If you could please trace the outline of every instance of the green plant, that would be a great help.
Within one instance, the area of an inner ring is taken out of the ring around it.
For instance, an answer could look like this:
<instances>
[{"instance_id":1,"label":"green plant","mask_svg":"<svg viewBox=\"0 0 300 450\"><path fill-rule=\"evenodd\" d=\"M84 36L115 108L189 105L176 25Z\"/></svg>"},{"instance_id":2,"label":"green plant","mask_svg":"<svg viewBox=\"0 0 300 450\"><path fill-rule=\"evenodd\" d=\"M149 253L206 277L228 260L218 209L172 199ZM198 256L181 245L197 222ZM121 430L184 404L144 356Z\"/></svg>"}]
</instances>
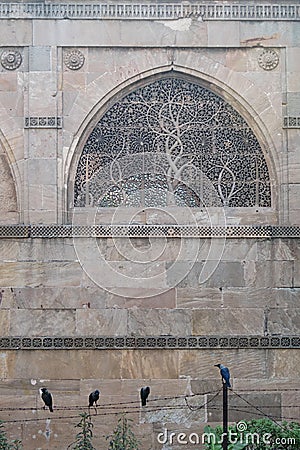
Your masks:
<instances>
[{"instance_id":1,"label":"green plant","mask_svg":"<svg viewBox=\"0 0 300 450\"><path fill-rule=\"evenodd\" d=\"M130 424L131 420L126 418L125 414L121 414L123 415L118 419L118 422L113 434L106 437L107 440L110 440L108 450L138 450L139 446L138 441L133 432Z\"/></svg>"},{"instance_id":2,"label":"green plant","mask_svg":"<svg viewBox=\"0 0 300 450\"><path fill-rule=\"evenodd\" d=\"M210 427L211 426L207 426L204 428L205 446L207 450L222 450L222 434L223 432L222 427L218 426L214 428ZM246 448L246 444L241 442L228 442L228 450L242 450Z\"/></svg>"},{"instance_id":3,"label":"green plant","mask_svg":"<svg viewBox=\"0 0 300 450\"><path fill-rule=\"evenodd\" d=\"M81 419L79 423L75 426L81 429L81 431L77 433L76 437L76 441L68 446L68 448L72 448L74 450L95 450L95 449L92 444L92 440L93 436L92 430L93 426L90 415L86 413L81 413L80 415Z\"/></svg>"},{"instance_id":4,"label":"green plant","mask_svg":"<svg viewBox=\"0 0 300 450\"><path fill-rule=\"evenodd\" d=\"M6 436L6 433L4 429L4 425L2 421L0 421L0 450L22 450L22 444L20 440L14 440L10 442L9 441Z\"/></svg>"},{"instance_id":5,"label":"green plant","mask_svg":"<svg viewBox=\"0 0 300 450\"><path fill-rule=\"evenodd\" d=\"M0 450L8 450L9 448L9 443L5 433L4 428L3 422L0 421Z\"/></svg>"},{"instance_id":6,"label":"green plant","mask_svg":"<svg viewBox=\"0 0 300 450\"><path fill-rule=\"evenodd\" d=\"M238 424L231 425L228 430L228 450L293 450L300 449L300 424L295 422L283 422L278 424L268 418L239 422L243 424L243 432ZM208 450L222 450L222 427L218 426L214 428L208 426L203 430L206 434L205 447Z\"/></svg>"},{"instance_id":7,"label":"green plant","mask_svg":"<svg viewBox=\"0 0 300 450\"><path fill-rule=\"evenodd\" d=\"M11 443L10 450L22 450L23 446L22 447L22 442L19 440L13 440Z\"/></svg>"},{"instance_id":8,"label":"green plant","mask_svg":"<svg viewBox=\"0 0 300 450\"><path fill-rule=\"evenodd\" d=\"M255 419L245 422L247 426L246 433L251 434L249 435L256 433L259 437L259 442L249 443L246 448L248 450L295 450L300 448L300 424L295 422L287 422L285 421L278 424L267 418ZM232 428L236 431L236 426Z\"/></svg>"}]
</instances>

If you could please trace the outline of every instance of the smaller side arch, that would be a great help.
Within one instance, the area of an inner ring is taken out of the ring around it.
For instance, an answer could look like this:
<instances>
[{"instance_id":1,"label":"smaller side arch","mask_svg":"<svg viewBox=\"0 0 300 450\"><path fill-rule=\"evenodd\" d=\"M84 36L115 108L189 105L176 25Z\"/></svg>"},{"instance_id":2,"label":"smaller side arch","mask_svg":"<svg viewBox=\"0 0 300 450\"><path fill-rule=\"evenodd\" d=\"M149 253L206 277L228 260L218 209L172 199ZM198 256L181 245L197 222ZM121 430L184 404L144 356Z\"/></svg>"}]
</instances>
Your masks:
<instances>
[{"instance_id":1,"label":"smaller side arch","mask_svg":"<svg viewBox=\"0 0 300 450\"><path fill-rule=\"evenodd\" d=\"M0 130L0 224L14 224L20 222L20 217L18 205L19 205L18 197L17 182L15 174L15 171L12 166L13 162L10 160L8 155L12 155L12 151L10 149L8 144L5 139L2 132Z\"/></svg>"}]
</instances>

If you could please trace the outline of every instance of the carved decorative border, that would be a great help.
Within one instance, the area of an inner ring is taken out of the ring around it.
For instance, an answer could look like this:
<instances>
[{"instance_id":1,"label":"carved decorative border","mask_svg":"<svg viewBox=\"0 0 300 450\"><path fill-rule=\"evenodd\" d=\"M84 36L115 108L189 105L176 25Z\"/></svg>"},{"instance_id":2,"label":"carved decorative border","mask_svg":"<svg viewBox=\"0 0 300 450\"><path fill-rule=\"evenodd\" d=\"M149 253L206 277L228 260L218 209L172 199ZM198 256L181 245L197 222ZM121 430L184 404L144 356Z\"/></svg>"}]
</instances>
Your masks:
<instances>
[{"instance_id":1,"label":"carved decorative border","mask_svg":"<svg viewBox=\"0 0 300 450\"><path fill-rule=\"evenodd\" d=\"M24 128L62 128L62 117L48 116L50 117L25 117L24 120Z\"/></svg>"},{"instance_id":2,"label":"carved decorative border","mask_svg":"<svg viewBox=\"0 0 300 450\"><path fill-rule=\"evenodd\" d=\"M300 116L286 116L288 117L284 117L283 129L284 128L300 128Z\"/></svg>"},{"instance_id":3,"label":"carved decorative border","mask_svg":"<svg viewBox=\"0 0 300 450\"><path fill-rule=\"evenodd\" d=\"M270 20L277 21L290 20L300 20L300 4L294 1L287 1L280 4L267 4L263 3L253 4L248 4L244 2L229 1L225 4L222 2L215 3L203 1L190 4L184 3L143 3L135 2L113 3L103 2L59 3L43 2L35 3L28 2L20 3L13 2L0 3L0 18L24 19L111 19L172 20L182 18L197 18L203 20L261 20L265 21Z\"/></svg>"},{"instance_id":4,"label":"carved decorative border","mask_svg":"<svg viewBox=\"0 0 300 450\"><path fill-rule=\"evenodd\" d=\"M300 349L300 336L136 336L84 336L72 337L68 336L56 337L52 336L46 337L0 337L0 350L72 350L81 349L85 350L118 349L220 349L288 349Z\"/></svg>"},{"instance_id":5,"label":"carved decorative border","mask_svg":"<svg viewBox=\"0 0 300 450\"><path fill-rule=\"evenodd\" d=\"M80 226L64 225L0 225L0 238L72 238L89 237L93 238L97 237L101 238L120 237L140 238L144 237L181 238L266 238L268 239L277 238L300 238L300 226L289 226L285 227L277 226L240 226L212 227L181 225L84 225Z\"/></svg>"}]
</instances>

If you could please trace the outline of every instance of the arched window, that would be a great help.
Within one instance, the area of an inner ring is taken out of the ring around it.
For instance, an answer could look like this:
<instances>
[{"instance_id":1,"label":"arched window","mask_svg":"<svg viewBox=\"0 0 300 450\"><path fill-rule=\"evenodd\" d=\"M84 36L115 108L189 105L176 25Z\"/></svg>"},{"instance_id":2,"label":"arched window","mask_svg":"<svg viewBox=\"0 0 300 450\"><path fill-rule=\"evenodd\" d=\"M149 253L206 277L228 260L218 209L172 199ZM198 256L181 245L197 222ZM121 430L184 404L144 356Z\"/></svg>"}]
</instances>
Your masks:
<instances>
[{"instance_id":1,"label":"arched window","mask_svg":"<svg viewBox=\"0 0 300 450\"><path fill-rule=\"evenodd\" d=\"M271 207L271 192L268 168L259 142L245 119L225 100L211 91L189 80L169 76L157 80L137 89L118 100L105 112L86 140L77 168L74 190L74 206L116 207L120 205L131 206L166 206L171 205L197 207L204 203L207 206L251 207Z\"/></svg>"}]
</instances>

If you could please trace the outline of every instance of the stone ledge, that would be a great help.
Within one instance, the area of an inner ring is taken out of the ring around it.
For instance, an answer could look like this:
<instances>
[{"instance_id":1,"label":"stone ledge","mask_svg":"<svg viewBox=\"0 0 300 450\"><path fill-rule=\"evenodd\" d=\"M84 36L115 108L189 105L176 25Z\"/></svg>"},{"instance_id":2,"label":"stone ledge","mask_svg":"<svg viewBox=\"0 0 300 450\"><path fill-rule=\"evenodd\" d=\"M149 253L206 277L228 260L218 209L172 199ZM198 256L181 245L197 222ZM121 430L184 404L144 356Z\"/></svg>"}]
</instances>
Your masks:
<instances>
[{"instance_id":1,"label":"stone ledge","mask_svg":"<svg viewBox=\"0 0 300 450\"><path fill-rule=\"evenodd\" d=\"M52 336L30 337L0 337L0 351L5 350L92 350L110 349L114 350L131 349L151 349L155 350L162 349L181 349L186 350L209 349L300 349L300 336L279 336L190 336L119 336L115 337L109 336L82 336L78 337L66 336L58 337Z\"/></svg>"},{"instance_id":2,"label":"stone ledge","mask_svg":"<svg viewBox=\"0 0 300 450\"><path fill-rule=\"evenodd\" d=\"M93 2L87 2L79 4L68 2L62 4L52 1L46 3L18 2L0 3L0 18L19 19L94 19L159 20L170 20L188 18L192 18L200 20L255 20L272 21L293 20L300 20L300 9L298 4L294 1L288 1L276 4L267 4L263 3L253 4L249 4L245 2L229 1L223 4L223 2L207 3L204 1L191 4L174 3L170 2L154 3L144 3L136 2L132 4L128 2L114 4L106 2L97 3Z\"/></svg>"},{"instance_id":3,"label":"stone ledge","mask_svg":"<svg viewBox=\"0 0 300 450\"><path fill-rule=\"evenodd\" d=\"M67 224L61 225L38 225L30 224L26 225L20 224L16 225L12 224L0 225L0 239L3 238L76 238L86 237L93 238L125 237L136 238L150 237L173 238L218 238L222 239L235 238L247 238L251 239L256 238L270 239L277 238L300 238L300 226L285 226L257 225L249 226L245 225L229 226L210 226L176 225L149 225L145 224L133 225L71 225Z\"/></svg>"}]
</instances>

